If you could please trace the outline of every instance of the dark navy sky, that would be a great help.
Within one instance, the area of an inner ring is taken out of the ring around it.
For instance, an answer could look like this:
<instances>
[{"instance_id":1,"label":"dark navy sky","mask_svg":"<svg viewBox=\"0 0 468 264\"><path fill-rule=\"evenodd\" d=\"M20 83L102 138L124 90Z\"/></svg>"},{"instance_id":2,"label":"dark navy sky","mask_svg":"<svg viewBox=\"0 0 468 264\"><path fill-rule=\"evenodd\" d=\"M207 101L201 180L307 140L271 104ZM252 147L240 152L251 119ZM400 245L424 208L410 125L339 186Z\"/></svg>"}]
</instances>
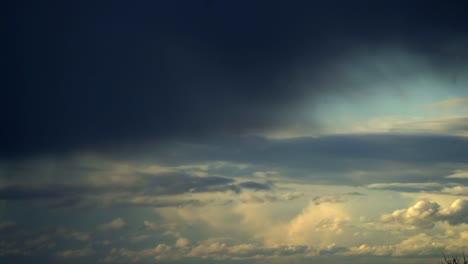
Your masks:
<instances>
[{"instance_id":1,"label":"dark navy sky","mask_svg":"<svg viewBox=\"0 0 468 264\"><path fill-rule=\"evenodd\" d=\"M4 47L7 64L3 88L1 152L4 157L46 152L58 152L122 144L164 140L168 138L196 138L218 135L260 132L286 124L306 95L312 102L323 94L351 90L358 94L363 87L347 87L329 84L341 78L333 73L332 65L353 53L355 49L378 49L384 46L399 46L428 58L430 62L444 70L467 59L465 54L443 50L442 45L467 31L466 5L461 1L226 1L207 1L140 1L133 3L121 1L16 1L7 4L7 29ZM306 71L312 85L305 88L295 83L295 77Z\"/></svg>"}]
</instances>

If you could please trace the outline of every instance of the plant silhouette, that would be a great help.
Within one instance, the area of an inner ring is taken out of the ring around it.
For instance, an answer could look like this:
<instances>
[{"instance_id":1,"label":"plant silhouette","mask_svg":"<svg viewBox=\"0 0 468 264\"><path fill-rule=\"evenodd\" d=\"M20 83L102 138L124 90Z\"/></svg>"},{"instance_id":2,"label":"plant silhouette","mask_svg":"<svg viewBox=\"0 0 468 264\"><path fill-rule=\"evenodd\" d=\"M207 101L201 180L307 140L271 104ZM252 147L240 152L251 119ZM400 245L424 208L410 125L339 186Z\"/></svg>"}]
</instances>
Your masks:
<instances>
[{"instance_id":1,"label":"plant silhouette","mask_svg":"<svg viewBox=\"0 0 468 264\"><path fill-rule=\"evenodd\" d=\"M464 252L462 252L463 256L463 263L462 260L457 256L453 257L453 255L451 258L447 258L445 254L443 252L444 261L441 261L441 264L468 264L468 260L466 258L464 254Z\"/></svg>"}]
</instances>

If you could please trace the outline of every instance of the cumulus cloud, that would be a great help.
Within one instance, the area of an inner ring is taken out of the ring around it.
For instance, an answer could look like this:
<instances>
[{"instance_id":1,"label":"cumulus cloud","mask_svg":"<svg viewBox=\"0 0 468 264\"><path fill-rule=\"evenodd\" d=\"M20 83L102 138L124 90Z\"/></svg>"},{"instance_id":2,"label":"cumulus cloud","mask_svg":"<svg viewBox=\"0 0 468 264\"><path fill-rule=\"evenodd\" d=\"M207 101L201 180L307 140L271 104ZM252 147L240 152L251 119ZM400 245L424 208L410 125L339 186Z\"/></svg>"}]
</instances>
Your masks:
<instances>
[{"instance_id":1,"label":"cumulus cloud","mask_svg":"<svg viewBox=\"0 0 468 264\"><path fill-rule=\"evenodd\" d=\"M225 243L219 242L207 242L194 246L189 253L188 256L197 257L206 257L210 256L214 257L218 256L222 257L223 254L227 252L229 246Z\"/></svg>"},{"instance_id":2,"label":"cumulus cloud","mask_svg":"<svg viewBox=\"0 0 468 264\"><path fill-rule=\"evenodd\" d=\"M403 225L409 229L430 228L434 227L434 223L437 219L437 215L440 207L438 203L427 200L420 200L410 207L405 209L396 210L390 214L385 214L381 216L381 221L386 223L391 222L396 222Z\"/></svg>"},{"instance_id":3,"label":"cumulus cloud","mask_svg":"<svg viewBox=\"0 0 468 264\"><path fill-rule=\"evenodd\" d=\"M305 254L311 250L308 246L302 245L277 245L270 247L266 247L256 243L228 243L223 241L213 240L209 240L201 241L195 244L188 243L179 239L174 246L163 244L159 244L155 247L139 250L131 250L127 248L113 249L107 257L103 259L106 262L125 262L129 260L134 262L154 259L164 261L164 260L197 259L202 259L206 261L210 261L214 260L218 261L227 260L252 259L265 259L273 257L289 256Z\"/></svg>"},{"instance_id":4,"label":"cumulus cloud","mask_svg":"<svg viewBox=\"0 0 468 264\"><path fill-rule=\"evenodd\" d=\"M109 223L105 223L98 226L98 229L102 231L116 231L121 229L127 226L127 223L120 217L119 217L112 220Z\"/></svg>"},{"instance_id":5,"label":"cumulus cloud","mask_svg":"<svg viewBox=\"0 0 468 264\"><path fill-rule=\"evenodd\" d=\"M175 245L177 247L187 247L190 243L190 241L186 238L181 237L177 239Z\"/></svg>"},{"instance_id":6,"label":"cumulus cloud","mask_svg":"<svg viewBox=\"0 0 468 264\"><path fill-rule=\"evenodd\" d=\"M362 255L390 256L395 256L399 257L404 256L421 256L439 254L444 249L444 245L440 243L434 241L432 237L424 233L422 233L405 239L398 243L393 245L380 245L372 246L364 244L356 247L351 247L348 252L344 253L346 255L355 255L353 254Z\"/></svg>"},{"instance_id":7,"label":"cumulus cloud","mask_svg":"<svg viewBox=\"0 0 468 264\"><path fill-rule=\"evenodd\" d=\"M468 224L468 200L462 199L456 199L451 205L451 206L440 211L440 219L446 221L451 225L466 224Z\"/></svg>"},{"instance_id":8,"label":"cumulus cloud","mask_svg":"<svg viewBox=\"0 0 468 264\"><path fill-rule=\"evenodd\" d=\"M311 200L317 205L319 205L323 203L342 203L346 200L339 196L335 196L331 195L333 196L316 196Z\"/></svg>"},{"instance_id":9,"label":"cumulus cloud","mask_svg":"<svg viewBox=\"0 0 468 264\"><path fill-rule=\"evenodd\" d=\"M127 248L123 248L112 250L110 255L108 256L108 260L125 261L128 259L134 262L153 259L156 260L173 260L191 257L217 259L226 259L227 256L223 254L230 252L231 247L224 243L211 242L213 243L202 242L196 245L191 245L187 238L179 238L173 246L163 243L159 244L154 247L140 250L131 250Z\"/></svg>"},{"instance_id":10,"label":"cumulus cloud","mask_svg":"<svg viewBox=\"0 0 468 264\"><path fill-rule=\"evenodd\" d=\"M281 200L285 200L288 201L298 199L304 196L304 192L296 191L292 192L289 192L281 194L280 197Z\"/></svg>"},{"instance_id":11,"label":"cumulus cloud","mask_svg":"<svg viewBox=\"0 0 468 264\"><path fill-rule=\"evenodd\" d=\"M144 220L143 223L143 227L148 230L156 230L161 226L157 223L149 220Z\"/></svg>"},{"instance_id":12,"label":"cumulus cloud","mask_svg":"<svg viewBox=\"0 0 468 264\"><path fill-rule=\"evenodd\" d=\"M88 247L89 248L75 249L69 249L61 251L56 253L57 256L68 258L69 257L85 257L94 254L94 250Z\"/></svg>"},{"instance_id":13,"label":"cumulus cloud","mask_svg":"<svg viewBox=\"0 0 468 264\"><path fill-rule=\"evenodd\" d=\"M173 248L167 244L161 243L154 247L141 250L132 250L125 248L123 248L112 250L110 255L106 258L104 262L121 262L123 258L128 259L131 261L136 262L144 259L148 259L152 258L158 260L163 259L167 259L171 257L171 252Z\"/></svg>"},{"instance_id":14,"label":"cumulus cloud","mask_svg":"<svg viewBox=\"0 0 468 264\"><path fill-rule=\"evenodd\" d=\"M384 223L395 223L409 230L424 229L429 229L433 227L437 221L446 221L449 225L468 224L468 201L463 199L457 199L447 208L443 208L436 202L428 200L421 200L416 202L415 204L408 208L396 210L389 214L383 214L380 219Z\"/></svg>"},{"instance_id":15,"label":"cumulus cloud","mask_svg":"<svg viewBox=\"0 0 468 264\"><path fill-rule=\"evenodd\" d=\"M447 176L446 177L446 178L451 179L468 179L468 171L466 170L456 170L454 173Z\"/></svg>"},{"instance_id":16,"label":"cumulus cloud","mask_svg":"<svg viewBox=\"0 0 468 264\"><path fill-rule=\"evenodd\" d=\"M466 243L468 243L468 232L462 231L457 234L449 231L450 235L434 235L423 233L407 237L396 243L390 244L381 243L378 245L363 244L359 246L350 247L348 251L341 255L369 255L382 256L405 257L409 256L413 257L418 256L435 256L440 258L441 252L445 252L449 254L457 255L464 250Z\"/></svg>"},{"instance_id":17,"label":"cumulus cloud","mask_svg":"<svg viewBox=\"0 0 468 264\"><path fill-rule=\"evenodd\" d=\"M338 203L331 203L317 204L312 200L307 207L298 215L289 222L286 227L287 237L288 242L294 244L304 244L321 247L325 247L342 239L343 237L347 237L349 232L351 221L351 217L342 204Z\"/></svg>"},{"instance_id":18,"label":"cumulus cloud","mask_svg":"<svg viewBox=\"0 0 468 264\"><path fill-rule=\"evenodd\" d=\"M66 238L75 240L80 241L89 241L91 238L91 234L88 232L83 232L69 229L61 227L62 228L58 228L57 233L57 234Z\"/></svg>"}]
</instances>

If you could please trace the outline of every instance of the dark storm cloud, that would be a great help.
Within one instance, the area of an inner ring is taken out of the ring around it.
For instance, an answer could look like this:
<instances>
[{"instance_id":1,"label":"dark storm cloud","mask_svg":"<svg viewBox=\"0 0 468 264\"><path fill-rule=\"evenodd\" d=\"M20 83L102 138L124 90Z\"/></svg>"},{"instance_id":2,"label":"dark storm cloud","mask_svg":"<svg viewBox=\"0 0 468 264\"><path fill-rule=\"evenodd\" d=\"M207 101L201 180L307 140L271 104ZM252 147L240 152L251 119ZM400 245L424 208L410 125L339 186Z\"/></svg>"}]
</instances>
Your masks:
<instances>
[{"instance_id":1,"label":"dark storm cloud","mask_svg":"<svg viewBox=\"0 0 468 264\"><path fill-rule=\"evenodd\" d=\"M444 187L450 187L454 185L452 184L445 186L443 184L437 183L432 182L432 183L411 182L407 182L405 183L388 183L376 184L372 184L368 186L367 187L371 189L386 190L401 192L438 192L442 191Z\"/></svg>"},{"instance_id":2,"label":"dark storm cloud","mask_svg":"<svg viewBox=\"0 0 468 264\"><path fill-rule=\"evenodd\" d=\"M369 135L345 134L316 137L308 137L289 139L269 139L258 137L221 137L198 141L197 144L169 141L167 145L147 145L142 147L128 148L124 151L108 153L107 157L116 162L129 163L144 167L150 164L158 164L171 167L183 166L189 164L226 164L221 166L212 166L205 172L209 175L225 175L234 178L242 179L247 175L253 175L257 172L276 170L277 174L264 176L261 181L257 178L241 183L227 183L208 187L192 186L189 179L180 178L184 183L174 182L175 186L195 192L208 190L229 189L235 192L240 192L242 187L261 190L275 187L268 180L276 181L276 177L283 180L300 180L310 184L319 184L360 185L365 186L376 183L400 183L400 185L377 186L381 188L395 188L401 191L440 190L449 183L464 186L468 184L467 179L446 178L462 167L468 158L468 142L466 137L434 135L377 134ZM430 182L440 184L433 186L422 186L410 185L418 182ZM170 188L172 179L160 180L157 176L155 180ZM13 172L16 177L11 179L21 179L27 175ZM365 173L362 175L354 174L354 172Z\"/></svg>"},{"instance_id":3,"label":"dark storm cloud","mask_svg":"<svg viewBox=\"0 0 468 264\"><path fill-rule=\"evenodd\" d=\"M466 59L462 53L441 52L441 43L459 36L466 36L466 9L461 2L405 1L297 1L287 4L283 1L212 1L208 4L197 1L141 1L134 3L123 1L66 1L16 1L7 7L7 41L5 48L8 52L5 87L2 98L2 129L0 133L1 156L22 155L29 153L52 152L125 145L171 138L194 138L222 134L236 134L269 129L287 121L306 95L313 99L328 91L327 82L340 77L331 75L331 65L356 47L373 47L396 44L428 57L443 68ZM296 75L305 71L313 84L306 89L295 83ZM303 70L301 65L305 58L308 62Z\"/></svg>"},{"instance_id":4,"label":"dark storm cloud","mask_svg":"<svg viewBox=\"0 0 468 264\"><path fill-rule=\"evenodd\" d=\"M208 161L226 161L259 165L264 165L268 168L274 168L283 166L293 168L302 168L322 170L345 171L350 169L365 168L379 168L386 163L404 163L414 165L418 165L442 163L464 163L468 158L468 141L465 137L436 135L375 134L365 135L342 134L318 137L307 137L288 139L268 139L257 137L240 137L218 138L203 141L196 145L186 144L174 144L167 148L161 148L155 152L152 148L147 152L141 149L124 156L116 153L117 158L124 160L129 159L136 161L148 159L148 155L156 160L170 164L176 164L181 161L188 163L192 163Z\"/></svg>"},{"instance_id":5,"label":"dark storm cloud","mask_svg":"<svg viewBox=\"0 0 468 264\"><path fill-rule=\"evenodd\" d=\"M376 183L399 182L403 183L420 182L438 182L443 184L456 182L462 185L467 185L466 180L447 179L446 176L452 173L452 169L437 168L437 164L464 164L468 158L468 142L465 137L429 135L413 135L384 134L380 135L341 135L280 140L259 138L241 138L210 141L203 147L198 146L193 149L189 147L176 148L172 150L184 155L178 155L176 160L161 153L160 159L169 162L176 162L182 160L186 162L197 162L219 160L251 164L260 167L280 169L282 176L291 179L300 179L310 183L320 184L365 185ZM368 175L364 177L356 177L350 174L354 171L368 171ZM412 188L420 190L417 186L397 186L398 189L408 191ZM430 187L434 192L443 186ZM414 168L418 168L418 173L414 173ZM407 172L410 167L412 172Z\"/></svg>"},{"instance_id":6,"label":"dark storm cloud","mask_svg":"<svg viewBox=\"0 0 468 264\"><path fill-rule=\"evenodd\" d=\"M266 190L270 189L271 185L248 181L236 184L233 179L215 176L197 177L180 174L154 175L148 174L144 174L142 180L132 183L111 183L98 185L88 184L22 184L8 185L0 187L0 201L23 201L44 203L54 208L81 207L108 206L141 206L156 207L201 206L214 201L203 201L195 199L171 199L170 196L178 195L188 193L227 192L241 193L243 189ZM110 197L110 203L105 200Z\"/></svg>"},{"instance_id":7,"label":"dark storm cloud","mask_svg":"<svg viewBox=\"0 0 468 264\"><path fill-rule=\"evenodd\" d=\"M55 185L39 186L41 185L27 186L18 185L6 186L0 187L0 200L32 200L51 199L55 199L60 198L66 196L72 196L86 192L91 192L90 188L82 186L61 185L57 184Z\"/></svg>"},{"instance_id":8,"label":"dark storm cloud","mask_svg":"<svg viewBox=\"0 0 468 264\"><path fill-rule=\"evenodd\" d=\"M248 189L259 190L268 190L272 187L268 184L260 183L256 182L252 182L248 181L250 182L243 182L239 184L240 187Z\"/></svg>"},{"instance_id":9,"label":"dark storm cloud","mask_svg":"<svg viewBox=\"0 0 468 264\"><path fill-rule=\"evenodd\" d=\"M187 192L207 192L235 190L237 189L232 185L233 180L229 178L212 176L208 177L197 177L185 175L177 175L170 174L166 175L159 175L151 177L151 175L147 175L146 182L143 186L146 186L145 193L152 194L168 194L172 195L177 194L181 194Z\"/></svg>"},{"instance_id":10,"label":"dark storm cloud","mask_svg":"<svg viewBox=\"0 0 468 264\"><path fill-rule=\"evenodd\" d=\"M209 139L192 144L170 142L166 145L150 145L128 148L124 151L107 153L93 163L108 169L96 170L93 165L88 172L84 167L79 172L73 169L83 164L89 164L88 160L58 158L50 163L40 163L33 161L17 161L15 166L0 167L3 172L4 184L27 183L64 183L50 189L35 189L34 184L24 190L16 185L1 188L0 196L14 200L46 197L52 198L67 193L69 197L83 192L92 194L96 192L125 191L147 195L172 195L190 192L222 192L231 191L239 194L244 189L266 191L274 188L277 181L301 180L309 184L331 184L368 186L375 183L399 183L371 187L404 191L439 191L449 183L464 186L468 184L467 179L446 177L463 167L468 157L468 142L465 137L432 135L373 134L375 135L341 135L288 139L268 139L257 137L226 137ZM141 173L154 164L176 172L169 173ZM248 179L258 172L276 171L276 173ZM437 183L436 185L414 185L418 182ZM119 166L130 164L128 170L120 171ZM79 183L96 182L93 186L81 186ZM67 189L70 183L78 183L71 189ZM206 176L202 177L194 176L201 172ZM201 166L203 171L195 169Z\"/></svg>"}]
</instances>

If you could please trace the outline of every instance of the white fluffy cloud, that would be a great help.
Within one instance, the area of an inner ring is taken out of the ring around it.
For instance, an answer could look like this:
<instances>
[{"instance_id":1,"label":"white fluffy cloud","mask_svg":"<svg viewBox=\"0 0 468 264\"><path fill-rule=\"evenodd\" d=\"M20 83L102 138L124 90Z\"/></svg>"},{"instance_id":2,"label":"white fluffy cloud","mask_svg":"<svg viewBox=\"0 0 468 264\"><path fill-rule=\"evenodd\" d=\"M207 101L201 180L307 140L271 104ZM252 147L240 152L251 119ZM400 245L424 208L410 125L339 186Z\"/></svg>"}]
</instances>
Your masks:
<instances>
[{"instance_id":1,"label":"white fluffy cloud","mask_svg":"<svg viewBox=\"0 0 468 264\"><path fill-rule=\"evenodd\" d=\"M380 219L385 223L396 223L410 230L421 229L428 229L434 227L435 223L439 221L446 221L449 225L468 224L468 200L461 199L457 199L447 208L443 208L436 202L428 200L419 200L412 206L408 208L396 210L389 214L383 214Z\"/></svg>"},{"instance_id":2,"label":"white fluffy cloud","mask_svg":"<svg viewBox=\"0 0 468 264\"><path fill-rule=\"evenodd\" d=\"M464 224L462 223L468 224L468 200L461 199L457 199L452 203L450 207L445 209L440 212L440 219L446 221L451 225Z\"/></svg>"},{"instance_id":3,"label":"white fluffy cloud","mask_svg":"<svg viewBox=\"0 0 468 264\"><path fill-rule=\"evenodd\" d=\"M287 226L287 233L288 241L298 244L306 244L311 246L326 247L329 245L338 241L343 242L343 239L350 238L349 234L351 221L351 217L343 205L344 204L331 204L327 203L323 204L318 204L313 200L303 211L303 212L295 217Z\"/></svg>"},{"instance_id":4,"label":"white fluffy cloud","mask_svg":"<svg viewBox=\"0 0 468 264\"><path fill-rule=\"evenodd\" d=\"M408 229L432 228L434 226L434 222L437 221L437 215L439 211L440 206L438 203L427 200L419 200L412 206L408 208L396 210L390 214L385 214L381 216L381 220L386 223L395 222L404 225Z\"/></svg>"}]
</instances>

